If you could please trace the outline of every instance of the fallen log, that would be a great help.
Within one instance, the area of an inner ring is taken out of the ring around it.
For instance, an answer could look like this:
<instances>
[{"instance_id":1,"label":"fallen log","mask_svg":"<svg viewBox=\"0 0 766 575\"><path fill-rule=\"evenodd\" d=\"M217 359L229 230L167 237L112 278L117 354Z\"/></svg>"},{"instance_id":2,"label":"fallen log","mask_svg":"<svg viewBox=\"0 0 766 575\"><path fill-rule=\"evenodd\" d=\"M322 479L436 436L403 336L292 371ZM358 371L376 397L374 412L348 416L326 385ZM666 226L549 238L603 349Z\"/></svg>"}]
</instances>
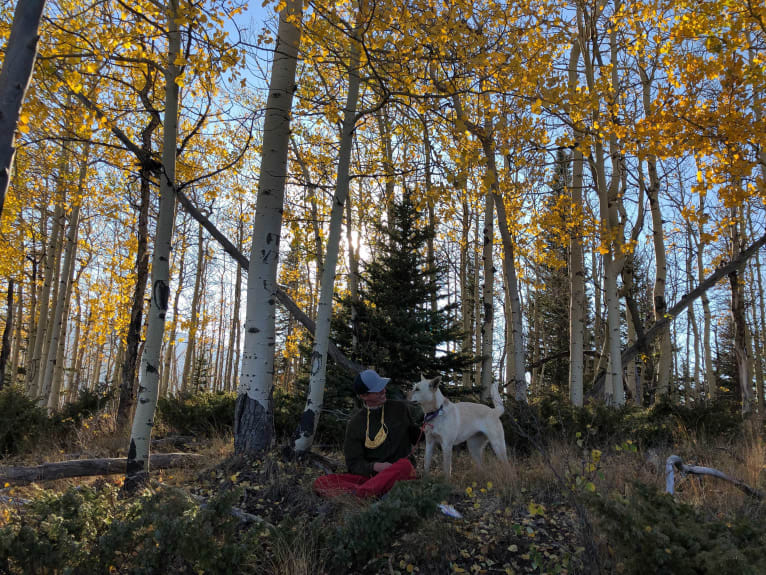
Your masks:
<instances>
[{"instance_id":1,"label":"fallen log","mask_svg":"<svg viewBox=\"0 0 766 575\"><path fill-rule=\"evenodd\" d=\"M82 459L48 463L28 467L14 466L0 467L0 486L6 483L19 484L27 484L33 482L75 477L122 474L126 472L126 458L101 458L99 459ZM203 456L198 454L182 453L150 454L150 469L161 469L177 467L203 462Z\"/></svg>"},{"instance_id":2,"label":"fallen log","mask_svg":"<svg viewBox=\"0 0 766 575\"><path fill-rule=\"evenodd\" d=\"M666 478L666 493L674 494L674 486L675 482L674 469L676 469L683 474L706 475L713 476L731 483L748 495L760 500L764 499L764 493L749 486L740 480L730 477L724 473L716 469L707 467L699 466L686 465L678 455L672 455L667 459L665 468Z\"/></svg>"}]
</instances>

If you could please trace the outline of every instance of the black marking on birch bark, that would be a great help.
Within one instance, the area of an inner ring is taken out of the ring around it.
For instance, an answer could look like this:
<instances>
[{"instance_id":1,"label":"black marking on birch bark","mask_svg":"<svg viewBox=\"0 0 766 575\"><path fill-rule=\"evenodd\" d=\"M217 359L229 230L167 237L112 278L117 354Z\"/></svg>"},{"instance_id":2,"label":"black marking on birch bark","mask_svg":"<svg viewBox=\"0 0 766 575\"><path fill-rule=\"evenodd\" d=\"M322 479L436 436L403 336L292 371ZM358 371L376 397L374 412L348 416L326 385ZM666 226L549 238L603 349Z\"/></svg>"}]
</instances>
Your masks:
<instances>
[{"instance_id":1,"label":"black marking on birch bark","mask_svg":"<svg viewBox=\"0 0 766 575\"><path fill-rule=\"evenodd\" d=\"M250 328L248 328L248 333L250 333L254 334L259 333L260 330L258 328L254 327Z\"/></svg>"},{"instance_id":2,"label":"black marking on birch bark","mask_svg":"<svg viewBox=\"0 0 766 575\"><path fill-rule=\"evenodd\" d=\"M168 303L169 297L169 285L163 280L159 280L155 282L154 289L154 300L159 310L167 310Z\"/></svg>"},{"instance_id":3,"label":"black marking on birch bark","mask_svg":"<svg viewBox=\"0 0 766 575\"><path fill-rule=\"evenodd\" d=\"M146 366L146 372L149 373L157 373L157 368L153 365L149 363L147 363Z\"/></svg>"}]
</instances>

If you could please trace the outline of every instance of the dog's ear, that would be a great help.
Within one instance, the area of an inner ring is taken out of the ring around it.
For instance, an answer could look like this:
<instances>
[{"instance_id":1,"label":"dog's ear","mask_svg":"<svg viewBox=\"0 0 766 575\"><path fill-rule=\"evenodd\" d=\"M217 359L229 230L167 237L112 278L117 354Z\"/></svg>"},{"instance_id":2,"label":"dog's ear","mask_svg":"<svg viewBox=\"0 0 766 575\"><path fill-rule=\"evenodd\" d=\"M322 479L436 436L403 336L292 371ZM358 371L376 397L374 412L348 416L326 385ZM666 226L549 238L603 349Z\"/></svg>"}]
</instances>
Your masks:
<instances>
[{"instance_id":1,"label":"dog's ear","mask_svg":"<svg viewBox=\"0 0 766 575\"><path fill-rule=\"evenodd\" d=\"M431 380L430 381L430 387L432 390L436 390L440 384L441 378L442 377L438 376Z\"/></svg>"}]
</instances>

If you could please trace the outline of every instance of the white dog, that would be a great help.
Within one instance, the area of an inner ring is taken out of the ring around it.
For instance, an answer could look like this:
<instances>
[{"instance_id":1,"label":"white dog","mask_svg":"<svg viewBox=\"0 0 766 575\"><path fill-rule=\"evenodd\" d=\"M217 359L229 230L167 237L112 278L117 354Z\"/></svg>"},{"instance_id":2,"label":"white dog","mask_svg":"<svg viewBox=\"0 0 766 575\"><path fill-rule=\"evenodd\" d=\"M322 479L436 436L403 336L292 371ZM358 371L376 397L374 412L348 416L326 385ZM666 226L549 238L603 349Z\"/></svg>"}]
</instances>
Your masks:
<instances>
[{"instance_id":1,"label":"white dog","mask_svg":"<svg viewBox=\"0 0 766 575\"><path fill-rule=\"evenodd\" d=\"M495 407L491 408L482 404L467 402L452 403L439 390L440 377L429 380L421 376L421 381L416 383L408 395L408 400L420 404L426 414L424 423L426 440L425 461L425 473L429 471L435 445L439 445L442 451L444 475L450 476L451 472L452 449L456 445L467 441L469 453L477 466L481 466L483 451L488 441L499 460L507 462L507 457L504 433L500 417L505 410L496 385L492 385L492 396Z\"/></svg>"}]
</instances>

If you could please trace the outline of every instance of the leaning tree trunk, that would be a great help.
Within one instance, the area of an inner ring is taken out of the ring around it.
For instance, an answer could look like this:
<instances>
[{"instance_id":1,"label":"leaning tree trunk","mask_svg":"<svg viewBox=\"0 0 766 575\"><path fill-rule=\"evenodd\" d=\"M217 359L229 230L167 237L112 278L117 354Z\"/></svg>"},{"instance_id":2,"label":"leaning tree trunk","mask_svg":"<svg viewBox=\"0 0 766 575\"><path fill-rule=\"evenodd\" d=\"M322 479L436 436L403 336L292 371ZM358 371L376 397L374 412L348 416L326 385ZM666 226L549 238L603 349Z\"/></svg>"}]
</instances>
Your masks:
<instances>
[{"instance_id":1,"label":"leaning tree trunk","mask_svg":"<svg viewBox=\"0 0 766 575\"><path fill-rule=\"evenodd\" d=\"M0 138L0 215L2 214L5 196L10 182L10 174L15 153L14 136L19 120L22 103L31 78L37 54L40 23L46 0L18 0L16 7L9 37L4 53L4 58L0 74Z\"/></svg>"},{"instance_id":2,"label":"leaning tree trunk","mask_svg":"<svg viewBox=\"0 0 766 575\"><path fill-rule=\"evenodd\" d=\"M241 378L235 410L234 427L234 447L237 454L254 456L263 452L271 446L273 434L273 413L272 398L275 345L275 312L277 297L277 273L289 144L290 116L295 85L297 58L301 32L302 0L287 0L280 17L264 125L263 150L255 216L252 249L248 274L245 337L242 359Z\"/></svg>"},{"instance_id":3,"label":"leaning tree trunk","mask_svg":"<svg viewBox=\"0 0 766 575\"><path fill-rule=\"evenodd\" d=\"M358 39L355 33L350 40L352 42L347 100L343 120L338 162L336 188L332 203L329 232L326 244L326 253L321 281L313 348L311 358L311 368L307 401L296 433L295 452L304 452L309 451L313 443L323 403L326 375L326 364L331 324L333 297L344 207L348 197L350 176L350 163L360 85L359 65L360 53L357 43ZM351 226L350 219L346 225Z\"/></svg>"},{"instance_id":4,"label":"leaning tree trunk","mask_svg":"<svg viewBox=\"0 0 766 575\"><path fill-rule=\"evenodd\" d=\"M179 69L176 63L181 53L181 35L179 25L179 11L178 0L169 0L166 6L168 46L168 57L165 73L165 109L163 125L162 169L159 178L160 201L152 262L151 281L151 297L145 346L141 361L140 382L127 459L125 489L129 491L136 489L148 479L150 442L158 393L160 359L169 295L169 267L175 210L175 181L179 99L179 87L176 81L179 76Z\"/></svg>"}]
</instances>

